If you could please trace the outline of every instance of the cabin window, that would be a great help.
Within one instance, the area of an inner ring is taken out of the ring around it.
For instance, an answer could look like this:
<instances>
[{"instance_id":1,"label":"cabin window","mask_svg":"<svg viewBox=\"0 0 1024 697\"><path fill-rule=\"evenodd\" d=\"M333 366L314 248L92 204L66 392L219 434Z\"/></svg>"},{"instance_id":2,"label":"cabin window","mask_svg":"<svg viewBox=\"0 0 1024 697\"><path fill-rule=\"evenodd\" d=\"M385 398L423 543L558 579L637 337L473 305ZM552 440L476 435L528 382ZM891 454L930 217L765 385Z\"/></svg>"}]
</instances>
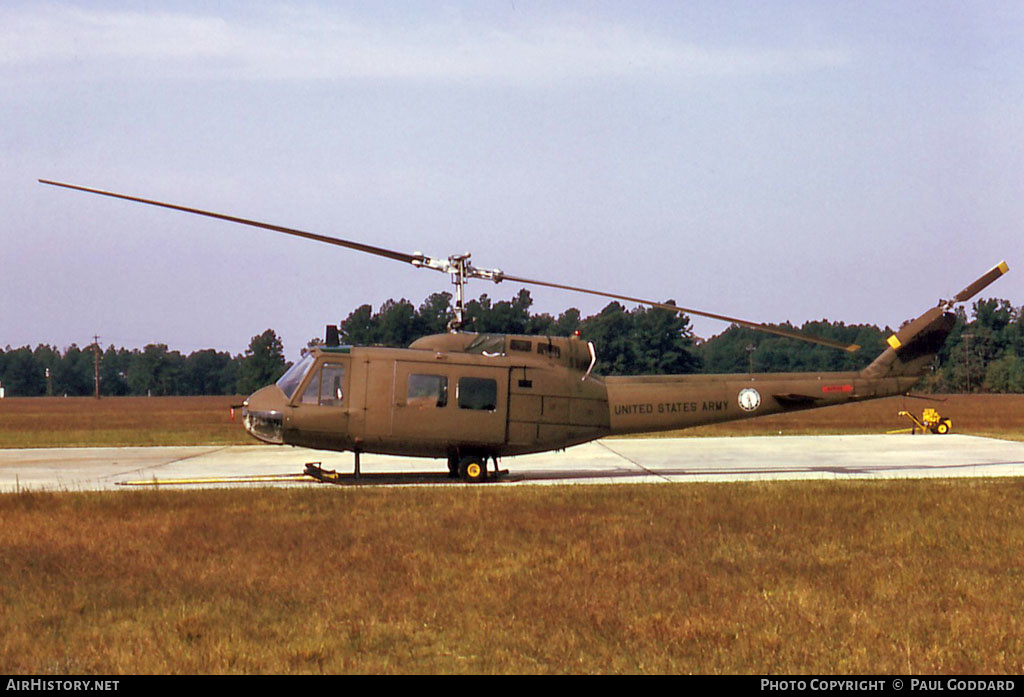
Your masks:
<instances>
[{"instance_id":1,"label":"cabin window","mask_svg":"<svg viewBox=\"0 0 1024 697\"><path fill-rule=\"evenodd\" d=\"M300 400L303 404L318 404L322 406L341 406L343 399L343 386L345 371L345 365L337 363L324 363L319 371L309 382Z\"/></svg>"},{"instance_id":2,"label":"cabin window","mask_svg":"<svg viewBox=\"0 0 1024 697\"><path fill-rule=\"evenodd\" d=\"M465 353L478 354L491 357L504 355L505 339L505 335L496 335L480 334L464 348Z\"/></svg>"},{"instance_id":3,"label":"cabin window","mask_svg":"<svg viewBox=\"0 0 1024 697\"><path fill-rule=\"evenodd\" d=\"M510 349L514 351L527 352L532 352L532 343L526 340L510 339Z\"/></svg>"},{"instance_id":4,"label":"cabin window","mask_svg":"<svg viewBox=\"0 0 1024 697\"><path fill-rule=\"evenodd\" d=\"M448 385L448 380L446 376L426 374L409 374L406 406L421 408L442 408L447 405Z\"/></svg>"},{"instance_id":5,"label":"cabin window","mask_svg":"<svg viewBox=\"0 0 1024 697\"><path fill-rule=\"evenodd\" d=\"M497 383L494 379L463 377L458 380L457 401L460 409L495 411L497 407Z\"/></svg>"},{"instance_id":6,"label":"cabin window","mask_svg":"<svg viewBox=\"0 0 1024 697\"><path fill-rule=\"evenodd\" d=\"M553 358L560 358L560 348L554 344L538 343L537 346L537 353L543 355L548 355Z\"/></svg>"}]
</instances>

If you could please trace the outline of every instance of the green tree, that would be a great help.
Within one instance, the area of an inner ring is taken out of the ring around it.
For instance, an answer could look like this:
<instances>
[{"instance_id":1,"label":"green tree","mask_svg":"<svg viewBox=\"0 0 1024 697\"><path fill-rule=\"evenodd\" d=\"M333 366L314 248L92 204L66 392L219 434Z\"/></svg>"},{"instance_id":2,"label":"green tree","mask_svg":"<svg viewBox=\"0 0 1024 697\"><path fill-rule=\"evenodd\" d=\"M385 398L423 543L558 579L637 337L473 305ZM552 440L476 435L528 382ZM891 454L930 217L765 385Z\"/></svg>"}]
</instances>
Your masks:
<instances>
[{"instance_id":1,"label":"green tree","mask_svg":"<svg viewBox=\"0 0 1024 697\"><path fill-rule=\"evenodd\" d=\"M419 322L418 331L422 335L427 335L443 333L447 331L448 324L454 316L451 304L452 297L451 293L443 292L430 295L419 307L417 313Z\"/></svg>"},{"instance_id":2,"label":"green tree","mask_svg":"<svg viewBox=\"0 0 1024 697\"><path fill-rule=\"evenodd\" d=\"M367 304L359 307L352 311L348 316L339 326L339 336L341 343L349 345L364 346L371 346L379 343L379 324L371 306Z\"/></svg>"},{"instance_id":3,"label":"green tree","mask_svg":"<svg viewBox=\"0 0 1024 697\"><path fill-rule=\"evenodd\" d=\"M45 394L45 378L44 369L36 362L32 350L27 346L12 350L8 346L5 352L5 360L4 371L0 378L5 388L6 396L39 396Z\"/></svg>"},{"instance_id":4,"label":"green tree","mask_svg":"<svg viewBox=\"0 0 1024 697\"><path fill-rule=\"evenodd\" d=\"M112 344L104 351L100 366L100 378L101 394L109 396L121 396L128 395L130 391L127 379L128 372L132 358L132 352L124 348L116 349Z\"/></svg>"},{"instance_id":5,"label":"green tree","mask_svg":"<svg viewBox=\"0 0 1024 697\"><path fill-rule=\"evenodd\" d=\"M234 394L237 379L237 364L228 353L209 349L192 352L184 361L179 380L179 393L185 395L215 395Z\"/></svg>"},{"instance_id":6,"label":"green tree","mask_svg":"<svg viewBox=\"0 0 1024 697\"><path fill-rule=\"evenodd\" d=\"M238 369L237 392L244 394L249 394L279 379L290 365L284 359L282 342L272 329L267 329L263 333L252 338Z\"/></svg>"},{"instance_id":7,"label":"green tree","mask_svg":"<svg viewBox=\"0 0 1024 697\"><path fill-rule=\"evenodd\" d=\"M632 337L633 319L623 306L617 302L611 302L599 314L589 317L583 322L581 332L584 338L594 343L597 356L594 372L603 375L625 375L632 374L638 362L636 347Z\"/></svg>"},{"instance_id":8,"label":"green tree","mask_svg":"<svg viewBox=\"0 0 1024 697\"><path fill-rule=\"evenodd\" d=\"M416 310L410 301L403 298L397 302L390 300L385 303L377 315L378 338L377 343L387 346L400 347L406 347L418 337L417 333L418 325Z\"/></svg>"},{"instance_id":9,"label":"green tree","mask_svg":"<svg viewBox=\"0 0 1024 697\"><path fill-rule=\"evenodd\" d=\"M633 340L636 346L635 352L637 360L635 367L638 374L680 374L696 372L702 363L696 353L689 318L683 314L664 309L639 307L632 312L634 326L633 331ZM667 304L675 304L671 300Z\"/></svg>"},{"instance_id":10,"label":"green tree","mask_svg":"<svg viewBox=\"0 0 1024 697\"><path fill-rule=\"evenodd\" d=\"M996 334L1000 333L1012 323L1019 320L1019 314L1017 310L1009 301L1000 299L986 299L976 301L973 306L974 321L978 325L986 327Z\"/></svg>"},{"instance_id":11,"label":"green tree","mask_svg":"<svg viewBox=\"0 0 1024 697\"><path fill-rule=\"evenodd\" d=\"M808 322L797 329L788 324L775 326L848 345L855 344L862 347L857 351L853 352L778 336L734 324L724 332L707 340L700 346L699 353L703 360L703 370L707 373L767 373L776 372L851 371L863 369L884 350L887 333L872 325L846 325L840 322L820 321Z\"/></svg>"},{"instance_id":12,"label":"green tree","mask_svg":"<svg viewBox=\"0 0 1024 697\"><path fill-rule=\"evenodd\" d=\"M92 349L81 350L76 344L72 344L65 352L55 367L52 371L52 376L54 395L84 396L93 394L95 385L94 376L94 355Z\"/></svg>"},{"instance_id":13,"label":"green tree","mask_svg":"<svg viewBox=\"0 0 1024 697\"><path fill-rule=\"evenodd\" d=\"M165 396L179 394L177 381L183 362L180 352L168 350L167 344L148 344L140 352L136 350L132 355L126 376L126 381L132 394L139 395Z\"/></svg>"},{"instance_id":14,"label":"green tree","mask_svg":"<svg viewBox=\"0 0 1024 697\"><path fill-rule=\"evenodd\" d=\"M582 323L581 313L579 309L572 307L560 314L556 321L556 334L560 336L571 336L577 331L581 329Z\"/></svg>"},{"instance_id":15,"label":"green tree","mask_svg":"<svg viewBox=\"0 0 1024 697\"><path fill-rule=\"evenodd\" d=\"M1024 358L1007 353L1000 358L993 361L987 366L983 385L984 390L988 392L1005 393L1017 393L1024 392Z\"/></svg>"},{"instance_id":16,"label":"green tree","mask_svg":"<svg viewBox=\"0 0 1024 697\"><path fill-rule=\"evenodd\" d=\"M529 309L533 301L528 290L522 288L517 295L509 301L500 301L494 304L486 294L482 294L479 299L466 303L466 329L481 333L506 334L525 334L530 318Z\"/></svg>"},{"instance_id":17,"label":"green tree","mask_svg":"<svg viewBox=\"0 0 1024 697\"><path fill-rule=\"evenodd\" d=\"M44 391L41 393L50 396L57 394L54 384L54 378L61 360L61 354L56 348L48 345L41 344L36 347L33 353L36 369L42 372L45 383Z\"/></svg>"},{"instance_id":18,"label":"green tree","mask_svg":"<svg viewBox=\"0 0 1024 697\"><path fill-rule=\"evenodd\" d=\"M696 352L688 316L660 308L637 307L628 312L619 302L612 302L597 315L591 316L581 323L580 331L584 338L594 343L598 358L594 372L606 375L664 374L677 374L695 372L702 362Z\"/></svg>"}]
</instances>

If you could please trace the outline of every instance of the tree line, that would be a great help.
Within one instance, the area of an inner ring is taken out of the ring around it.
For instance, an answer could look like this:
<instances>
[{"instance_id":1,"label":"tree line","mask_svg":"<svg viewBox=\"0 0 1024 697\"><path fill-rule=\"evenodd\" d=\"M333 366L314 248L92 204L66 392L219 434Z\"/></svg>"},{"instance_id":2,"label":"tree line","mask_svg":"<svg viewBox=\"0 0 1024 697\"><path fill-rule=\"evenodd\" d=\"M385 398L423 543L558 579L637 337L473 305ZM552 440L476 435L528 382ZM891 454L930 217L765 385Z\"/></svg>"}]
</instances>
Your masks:
<instances>
[{"instance_id":1,"label":"tree line","mask_svg":"<svg viewBox=\"0 0 1024 697\"><path fill-rule=\"evenodd\" d=\"M662 309L639 307L631 309L612 301L597 314L584 318L576 307L555 315L531 312L532 298L525 288L508 300L495 301L485 294L467 303L464 330L477 332L569 336L578 331L583 339L594 342L598 358L594 372L605 375L830 371L861 370L883 351L892 329L824 320L783 327L863 347L852 353L733 326L704 342L694 336L688 316ZM272 329L253 337L245 354L235 356L208 348L185 355L162 344L150 344L141 349L108 348L100 351L99 374L101 395L201 395L248 394L277 379L290 365L284 358L282 343ZM922 380L922 390L938 392L1024 392L1024 309L1000 298L975 301L969 316L963 307L956 309L957 321L932 371ZM0 350L0 381L9 396L90 395L94 393L97 344L81 348L73 344L62 353L49 345ZM444 332L453 316L450 293L434 293L417 306L407 299L389 300L376 311L367 304L353 310L338 328L343 344L405 347L420 336ZM316 337L307 346L323 343Z\"/></svg>"},{"instance_id":2,"label":"tree line","mask_svg":"<svg viewBox=\"0 0 1024 697\"><path fill-rule=\"evenodd\" d=\"M940 393L967 393L971 392L1014 393L1024 392L1024 309L1002 299L984 299L973 303L970 316L962 306L955 310L956 322L933 367L923 378L917 390ZM861 370L886 348L885 341L895 330L871 325L849 325L824 321L806 323L797 329L807 333L847 343L856 343L863 348L852 353L777 337L735 326L697 347L702 359L702 372L715 373Z\"/></svg>"},{"instance_id":3,"label":"tree line","mask_svg":"<svg viewBox=\"0 0 1024 697\"><path fill-rule=\"evenodd\" d=\"M289 365L284 359L282 342L271 328L253 338L244 354L233 356L210 348L185 355L162 344L150 344L141 349L116 348L112 345L103 350L95 343L82 348L73 344L62 353L52 346L40 344L34 350L27 346L12 349L9 345L0 352L0 380L7 396L85 396L94 394L98 374L100 396L144 396L248 394L280 377Z\"/></svg>"}]
</instances>

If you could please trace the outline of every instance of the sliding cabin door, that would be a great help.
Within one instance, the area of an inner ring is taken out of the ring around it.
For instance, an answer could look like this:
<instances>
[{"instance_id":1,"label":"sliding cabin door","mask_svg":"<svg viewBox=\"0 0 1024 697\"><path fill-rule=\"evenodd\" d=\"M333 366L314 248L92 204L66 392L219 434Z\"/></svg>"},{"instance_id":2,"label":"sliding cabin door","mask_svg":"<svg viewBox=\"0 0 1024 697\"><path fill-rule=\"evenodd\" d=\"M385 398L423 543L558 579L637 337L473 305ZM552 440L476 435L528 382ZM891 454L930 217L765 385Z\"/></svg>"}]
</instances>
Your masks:
<instances>
[{"instance_id":1,"label":"sliding cabin door","mask_svg":"<svg viewBox=\"0 0 1024 697\"><path fill-rule=\"evenodd\" d=\"M464 445L500 445L505 443L507 430L509 369L483 366L465 366L396 361L394 373L391 424L391 436L396 437Z\"/></svg>"}]
</instances>

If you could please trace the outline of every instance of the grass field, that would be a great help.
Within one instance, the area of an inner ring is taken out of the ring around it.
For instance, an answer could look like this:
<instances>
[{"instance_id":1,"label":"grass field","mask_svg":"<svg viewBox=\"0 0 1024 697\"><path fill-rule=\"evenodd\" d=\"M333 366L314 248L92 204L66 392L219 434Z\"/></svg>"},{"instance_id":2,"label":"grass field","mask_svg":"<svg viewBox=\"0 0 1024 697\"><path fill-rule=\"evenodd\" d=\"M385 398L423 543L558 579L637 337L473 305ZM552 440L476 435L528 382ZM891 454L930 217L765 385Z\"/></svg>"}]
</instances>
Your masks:
<instances>
[{"instance_id":1,"label":"grass field","mask_svg":"<svg viewBox=\"0 0 1024 697\"><path fill-rule=\"evenodd\" d=\"M1024 484L1020 480L767 483L508 488L466 487L111 492L88 494L30 493L0 496L0 673L797 673L1020 674L1024 669L1024 527L1019 524Z\"/></svg>"},{"instance_id":2,"label":"grass field","mask_svg":"<svg viewBox=\"0 0 1024 697\"><path fill-rule=\"evenodd\" d=\"M51 397L29 398L9 398L0 400L0 448L35 447L180 445L203 444L253 444L258 443L244 431L239 414L231 421L230 407L244 401L242 396L220 397L110 397L97 400L90 397L59 398Z\"/></svg>"}]
</instances>

